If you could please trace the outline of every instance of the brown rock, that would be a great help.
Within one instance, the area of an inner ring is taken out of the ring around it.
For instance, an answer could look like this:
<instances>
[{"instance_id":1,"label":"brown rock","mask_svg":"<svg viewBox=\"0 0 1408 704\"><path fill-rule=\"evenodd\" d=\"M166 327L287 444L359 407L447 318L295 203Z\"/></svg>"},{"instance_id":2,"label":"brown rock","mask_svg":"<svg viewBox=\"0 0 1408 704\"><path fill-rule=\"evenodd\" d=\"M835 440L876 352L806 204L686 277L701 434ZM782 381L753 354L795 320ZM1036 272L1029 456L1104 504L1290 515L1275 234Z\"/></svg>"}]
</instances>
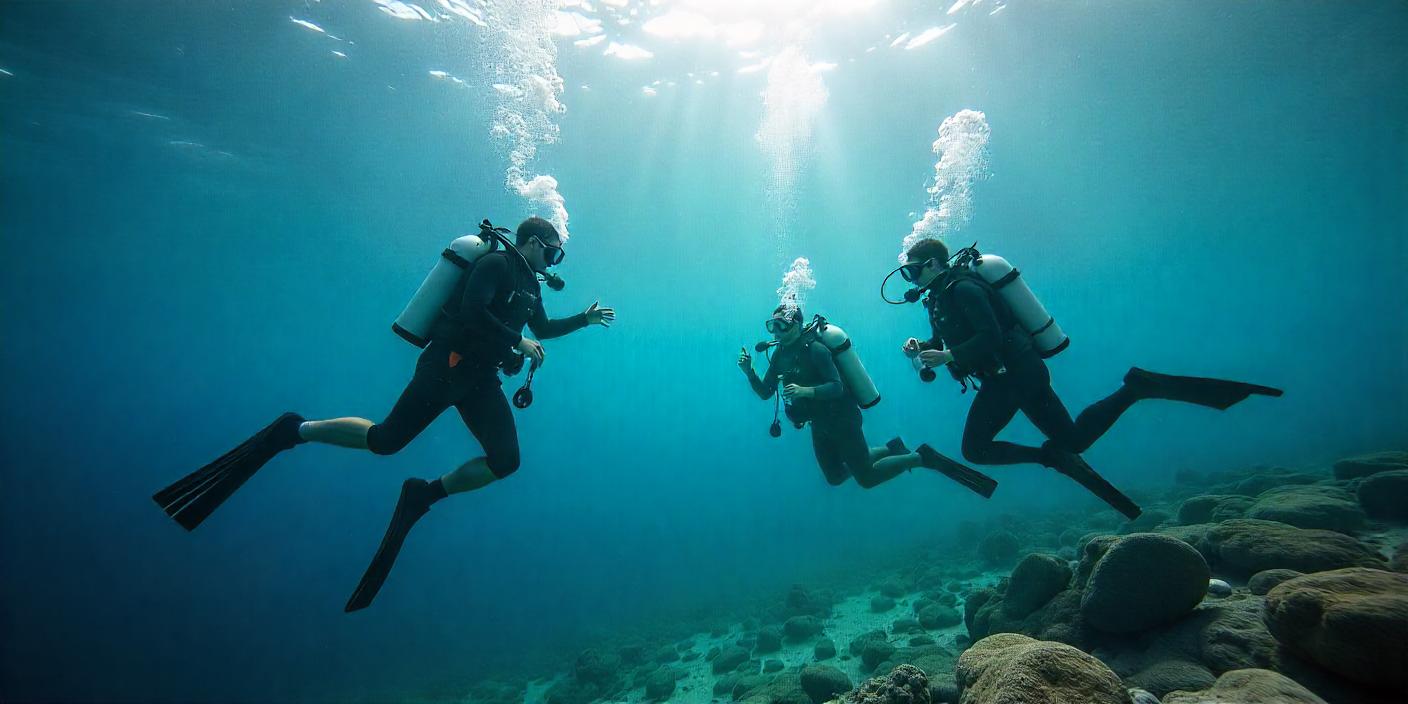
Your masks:
<instances>
[{"instance_id":1,"label":"brown rock","mask_svg":"<svg viewBox=\"0 0 1408 704\"><path fill-rule=\"evenodd\" d=\"M956 670L956 678L961 694L960 704L1127 704L1128 698L1120 679L1100 661L1083 652L1065 644L1037 640L1018 634L1005 633L990 636L976 643L960 656Z\"/></svg>"},{"instance_id":2,"label":"brown rock","mask_svg":"<svg viewBox=\"0 0 1408 704\"><path fill-rule=\"evenodd\" d=\"M1327 704L1324 700L1292 680L1276 672L1262 669L1243 669L1226 672L1210 688L1197 692L1174 691L1162 699L1163 704Z\"/></svg>"},{"instance_id":3,"label":"brown rock","mask_svg":"<svg viewBox=\"0 0 1408 704\"><path fill-rule=\"evenodd\" d=\"M1267 596L1265 620L1270 631L1282 645L1295 654L1354 681L1375 686L1408 688L1408 575L1372 569L1351 568L1306 575L1289 580L1273 588Z\"/></svg>"}]
</instances>

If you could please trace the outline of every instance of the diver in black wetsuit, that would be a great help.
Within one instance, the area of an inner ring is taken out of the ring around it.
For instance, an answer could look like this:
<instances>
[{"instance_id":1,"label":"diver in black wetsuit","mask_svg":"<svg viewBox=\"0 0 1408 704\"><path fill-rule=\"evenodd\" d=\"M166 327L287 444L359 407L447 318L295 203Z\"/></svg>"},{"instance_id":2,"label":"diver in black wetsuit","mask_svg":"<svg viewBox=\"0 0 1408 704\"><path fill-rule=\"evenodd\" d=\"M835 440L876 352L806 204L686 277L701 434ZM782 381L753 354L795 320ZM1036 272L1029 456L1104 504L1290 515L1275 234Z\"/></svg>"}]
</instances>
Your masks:
<instances>
[{"instance_id":1,"label":"diver in black wetsuit","mask_svg":"<svg viewBox=\"0 0 1408 704\"><path fill-rule=\"evenodd\" d=\"M499 370L517 374L527 359L536 370L546 356L542 344L520 333L525 325L540 339L559 337L593 324L609 327L615 318L614 310L593 303L586 311L563 319L549 319L544 311L538 277L564 258L560 235L548 221L533 217L518 226L515 246L485 254L474 262L460 280L417 363L414 375L387 417L379 424L356 416L309 422L289 412L239 447L153 497L165 510L190 531L274 455L307 441L390 454L400 451L442 413L453 406L485 452L435 480L406 479L386 534L369 568L346 606L347 612L367 607L386 578L408 531L433 503L451 494L476 490L516 472L520 461L518 438L509 402L502 391Z\"/></svg>"},{"instance_id":2,"label":"diver in black wetsuit","mask_svg":"<svg viewBox=\"0 0 1408 704\"><path fill-rule=\"evenodd\" d=\"M897 436L882 447L870 448L863 433L861 410L841 379L829 349L819 341L804 333L802 311L797 306L778 306L766 326L778 342L763 378L758 377L746 347L737 360L755 393L763 400L772 399L780 383L788 417L797 427L810 422L815 457L828 483L836 487L852 476L861 487L868 489L888 481L902 472L921 466L940 471L985 497L990 496L997 483L984 475L950 460L923 443L912 453Z\"/></svg>"},{"instance_id":3,"label":"diver in black wetsuit","mask_svg":"<svg viewBox=\"0 0 1408 704\"><path fill-rule=\"evenodd\" d=\"M1165 375L1131 367L1119 390L1083 410L1074 421L1052 388L1048 367L1033 345L1032 337L1017 321L1012 310L993 286L965 267L949 266L949 251L941 241L930 239L914 244L906 254L907 263L898 271L927 295L924 300L934 336L926 342L911 337L902 348L909 357L917 357L925 367L947 366L956 379L976 378L980 384L967 418L962 441L962 455L971 462L989 465L1035 463L1056 469L1096 491L1090 482L1092 477L1114 494L1100 496L1131 518L1137 516L1140 510L1101 479L1079 457L1137 401L1148 399L1175 400L1224 409L1252 395L1281 396L1279 389L1233 381ZM1049 440L1039 448L994 439L1020 410Z\"/></svg>"}]
</instances>

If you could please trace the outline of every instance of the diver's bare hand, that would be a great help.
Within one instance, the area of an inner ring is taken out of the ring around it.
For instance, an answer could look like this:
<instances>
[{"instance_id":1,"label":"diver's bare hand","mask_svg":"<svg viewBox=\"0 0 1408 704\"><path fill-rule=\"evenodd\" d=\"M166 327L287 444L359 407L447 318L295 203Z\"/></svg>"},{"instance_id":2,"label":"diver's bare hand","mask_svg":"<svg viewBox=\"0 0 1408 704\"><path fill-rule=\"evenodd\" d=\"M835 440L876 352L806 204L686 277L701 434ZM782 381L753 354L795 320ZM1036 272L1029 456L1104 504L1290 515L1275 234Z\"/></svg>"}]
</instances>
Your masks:
<instances>
[{"instance_id":1,"label":"diver's bare hand","mask_svg":"<svg viewBox=\"0 0 1408 704\"><path fill-rule=\"evenodd\" d=\"M545 357L545 350L543 346L535 340L523 336L515 349L536 364L541 366Z\"/></svg>"},{"instance_id":2,"label":"diver's bare hand","mask_svg":"<svg viewBox=\"0 0 1408 704\"><path fill-rule=\"evenodd\" d=\"M902 350L905 356L912 359L920 354L920 342L917 338L911 337L903 345Z\"/></svg>"},{"instance_id":3,"label":"diver's bare hand","mask_svg":"<svg viewBox=\"0 0 1408 704\"><path fill-rule=\"evenodd\" d=\"M589 325L600 325L604 327L610 327L615 319L615 313L613 308L603 308L599 306L599 301L592 303L586 310L585 315Z\"/></svg>"},{"instance_id":4,"label":"diver's bare hand","mask_svg":"<svg viewBox=\"0 0 1408 704\"><path fill-rule=\"evenodd\" d=\"M948 350L926 350L919 353L918 357L925 367L937 367L945 365L953 360L953 354Z\"/></svg>"},{"instance_id":5,"label":"diver's bare hand","mask_svg":"<svg viewBox=\"0 0 1408 704\"><path fill-rule=\"evenodd\" d=\"M789 401L800 399L808 399L814 397L815 391L812 387L801 386L794 384L786 384L783 389L783 398Z\"/></svg>"},{"instance_id":6,"label":"diver's bare hand","mask_svg":"<svg viewBox=\"0 0 1408 704\"><path fill-rule=\"evenodd\" d=\"M747 372L752 370L752 358L745 346L741 351L737 364L743 371Z\"/></svg>"}]
</instances>

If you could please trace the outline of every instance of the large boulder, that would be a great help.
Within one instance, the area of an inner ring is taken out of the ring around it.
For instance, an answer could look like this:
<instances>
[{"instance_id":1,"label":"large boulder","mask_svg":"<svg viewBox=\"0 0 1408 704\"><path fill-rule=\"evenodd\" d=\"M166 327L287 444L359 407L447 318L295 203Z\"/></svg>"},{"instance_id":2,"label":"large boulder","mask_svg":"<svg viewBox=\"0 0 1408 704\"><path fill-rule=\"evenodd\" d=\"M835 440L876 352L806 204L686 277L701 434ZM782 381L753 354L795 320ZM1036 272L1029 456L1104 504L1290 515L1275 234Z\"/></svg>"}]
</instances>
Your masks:
<instances>
[{"instance_id":1,"label":"large boulder","mask_svg":"<svg viewBox=\"0 0 1408 704\"><path fill-rule=\"evenodd\" d=\"M735 645L727 645L721 649L720 653L711 661L711 667L714 674L721 674L733 671L749 660L749 652L743 648Z\"/></svg>"},{"instance_id":2,"label":"large boulder","mask_svg":"<svg viewBox=\"0 0 1408 704\"><path fill-rule=\"evenodd\" d=\"M785 671L771 677L761 686L755 687L739 694L735 688L735 699L746 704L813 704L812 699L802 687L799 673L795 671Z\"/></svg>"},{"instance_id":3,"label":"large boulder","mask_svg":"<svg viewBox=\"0 0 1408 704\"><path fill-rule=\"evenodd\" d=\"M1274 671L1262 669L1243 669L1225 672L1211 687L1198 691L1175 691L1162 698L1163 704L1327 704L1324 700L1292 680Z\"/></svg>"},{"instance_id":4,"label":"large boulder","mask_svg":"<svg viewBox=\"0 0 1408 704\"><path fill-rule=\"evenodd\" d=\"M1179 690L1191 691L1204 689L1213 685L1216 678L1206 667L1199 663L1180 659L1171 659L1154 662L1138 672L1123 679L1128 686L1140 688L1160 697L1172 691Z\"/></svg>"},{"instance_id":5,"label":"large boulder","mask_svg":"<svg viewBox=\"0 0 1408 704\"><path fill-rule=\"evenodd\" d=\"M1373 518L1401 521L1408 521L1408 469L1381 472L1373 475L1362 481L1357 488L1357 498L1366 513Z\"/></svg>"},{"instance_id":6,"label":"large boulder","mask_svg":"<svg viewBox=\"0 0 1408 704\"><path fill-rule=\"evenodd\" d=\"M1065 589L1072 575L1069 565L1064 561L1050 555L1032 554L1024 558L1013 571L1003 601L1004 615L1013 618L1022 618L1044 605L1056 594Z\"/></svg>"},{"instance_id":7,"label":"large boulder","mask_svg":"<svg viewBox=\"0 0 1408 704\"><path fill-rule=\"evenodd\" d=\"M814 592L799 584L794 584L790 588L785 599L784 608L784 616L788 617L809 615L820 617L829 616L831 611L831 602L828 594Z\"/></svg>"},{"instance_id":8,"label":"large boulder","mask_svg":"<svg viewBox=\"0 0 1408 704\"><path fill-rule=\"evenodd\" d=\"M928 679L925 673L912 665L899 665L886 675L873 677L865 682L856 690L846 695L842 700L846 704L931 704Z\"/></svg>"},{"instance_id":9,"label":"large boulder","mask_svg":"<svg viewBox=\"0 0 1408 704\"><path fill-rule=\"evenodd\" d=\"M576 679L585 683L602 684L609 683L618 677L621 667L621 658L613 653L606 653L593 649L587 649L580 654L574 664L573 673Z\"/></svg>"},{"instance_id":10,"label":"large boulder","mask_svg":"<svg viewBox=\"0 0 1408 704\"><path fill-rule=\"evenodd\" d=\"M1370 685L1408 689L1408 656L1408 575L1373 569L1352 568L1306 575L1286 581L1272 589L1267 595L1265 617L1268 628L1281 644L1293 653L1354 681Z\"/></svg>"},{"instance_id":11,"label":"large boulder","mask_svg":"<svg viewBox=\"0 0 1408 704\"><path fill-rule=\"evenodd\" d=\"M1250 575L1266 569L1285 568L1308 573L1350 567L1383 567L1384 561L1377 553L1353 537L1333 531L1299 528L1278 522L1252 519L1237 519L1222 522L1208 531L1203 542L1203 554L1221 568L1242 575Z\"/></svg>"},{"instance_id":12,"label":"large boulder","mask_svg":"<svg viewBox=\"0 0 1408 704\"><path fill-rule=\"evenodd\" d=\"M1255 503L1246 511L1246 518L1275 521L1302 528L1331 530L1349 534L1362 528L1365 522L1365 514L1349 491L1337 487L1313 486L1296 486L1271 489L1258 496Z\"/></svg>"},{"instance_id":13,"label":"large boulder","mask_svg":"<svg viewBox=\"0 0 1408 704\"><path fill-rule=\"evenodd\" d=\"M821 638L814 647L813 652L815 660L822 661L835 657L837 652L834 642L829 638Z\"/></svg>"},{"instance_id":14,"label":"large boulder","mask_svg":"<svg viewBox=\"0 0 1408 704\"><path fill-rule=\"evenodd\" d=\"M1382 472L1398 470L1408 470L1408 452L1400 451L1387 451L1343 459L1335 463L1333 470L1335 478L1345 480L1365 477Z\"/></svg>"},{"instance_id":15,"label":"large boulder","mask_svg":"<svg viewBox=\"0 0 1408 704\"><path fill-rule=\"evenodd\" d=\"M1180 524L1187 525L1216 522L1233 518L1241 518L1254 502L1248 497L1240 495L1201 495L1188 498L1179 506L1178 519Z\"/></svg>"},{"instance_id":16,"label":"large boulder","mask_svg":"<svg viewBox=\"0 0 1408 704\"><path fill-rule=\"evenodd\" d=\"M815 616L807 615L790 617L784 624L784 632L787 638L794 640L805 640L817 636L822 632L823 626L822 621Z\"/></svg>"},{"instance_id":17,"label":"large boulder","mask_svg":"<svg viewBox=\"0 0 1408 704\"><path fill-rule=\"evenodd\" d=\"M820 704L851 690L852 684L846 674L837 668L825 665L809 665L802 668L800 672L800 684L802 688L814 704Z\"/></svg>"},{"instance_id":18,"label":"large boulder","mask_svg":"<svg viewBox=\"0 0 1408 704\"><path fill-rule=\"evenodd\" d=\"M924 629L931 629L946 628L962 622L963 618L954 607L937 604L930 604L918 613L918 622Z\"/></svg>"},{"instance_id":19,"label":"large boulder","mask_svg":"<svg viewBox=\"0 0 1408 704\"><path fill-rule=\"evenodd\" d=\"M1127 704L1128 698L1120 679L1100 661L1081 651L1065 644L1036 640L1020 634L1004 633L981 639L959 657L955 675L961 694L960 704Z\"/></svg>"},{"instance_id":20,"label":"large boulder","mask_svg":"<svg viewBox=\"0 0 1408 704\"><path fill-rule=\"evenodd\" d=\"M1294 570L1284 569L1272 569L1258 572L1250 577L1247 585L1250 592L1255 595L1265 595L1276 586L1290 579L1301 576L1303 573Z\"/></svg>"},{"instance_id":21,"label":"large boulder","mask_svg":"<svg viewBox=\"0 0 1408 704\"><path fill-rule=\"evenodd\" d=\"M997 531L983 538L979 545L979 555L986 564L994 566L1008 564L1016 555L1020 546L1019 541L1015 535L1008 531Z\"/></svg>"},{"instance_id":22,"label":"large boulder","mask_svg":"<svg viewBox=\"0 0 1408 704\"><path fill-rule=\"evenodd\" d=\"M1201 601L1206 592L1210 573L1207 564L1198 552L1180 540L1159 534L1133 534L1114 543L1093 569L1081 602L1081 613L1086 623L1099 630L1114 633L1131 633L1171 622L1193 610Z\"/></svg>"},{"instance_id":23,"label":"large boulder","mask_svg":"<svg viewBox=\"0 0 1408 704\"><path fill-rule=\"evenodd\" d=\"M763 654L776 652L781 649L782 637L782 630L775 626L767 626L760 629L758 633L755 649L756 653Z\"/></svg>"},{"instance_id":24,"label":"large boulder","mask_svg":"<svg viewBox=\"0 0 1408 704\"><path fill-rule=\"evenodd\" d=\"M1254 474L1242 479L1226 489L1226 493L1240 494L1246 496L1255 497L1270 489L1294 485L1312 484L1326 478L1322 475L1300 472L1276 471Z\"/></svg>"},{"instance_id":25,"label":"large boulder","mask_svg":"<svg viewBox=\"0 0 1408 704\"><path fill-rule=\"evenodd\" d=\"M648 699L656 701L667 700L675 692L676 682L681 673L671 668L666 667L657 670L647 678L645 685L645 694Z\"/></svg>"},{"instance_id":26,"label":"large boulder","mask_svg":"<svg viewBox=\"0 0 1408 704\"><path fill-rule=\"evenodd\" d=\"M1085 586L1094 567L1110 548L1122 538L1118 536L1110 535L1096 535L1083 539L1078 549L1080 558L1075 578L1075 586L1080 589Z\"/></svg>"}]
</instances>

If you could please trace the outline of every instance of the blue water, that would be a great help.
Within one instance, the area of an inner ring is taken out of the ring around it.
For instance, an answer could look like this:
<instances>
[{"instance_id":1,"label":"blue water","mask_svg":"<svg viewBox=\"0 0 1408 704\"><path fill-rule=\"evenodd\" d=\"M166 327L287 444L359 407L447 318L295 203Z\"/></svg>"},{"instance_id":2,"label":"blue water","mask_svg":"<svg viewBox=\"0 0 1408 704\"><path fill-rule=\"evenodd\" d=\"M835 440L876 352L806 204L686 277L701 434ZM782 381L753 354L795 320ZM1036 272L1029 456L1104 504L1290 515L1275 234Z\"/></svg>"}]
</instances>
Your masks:
<instances>
[{"instance_id":1,"label":"blue water","mask_svg":"<svg viewBox=\"0 0 1408 704\"><path fill-rule=\"evenodd\" d=\"M340 610L380 538L401 480L439 475L478 451L453 413L394 458L306 445L269 465L194 534L184 533L150 503L151 492L220 454L281 411L382 418L409 377L416 354L388 326L444 245L486 216L509 226L536 210L504 187L505 155L491 139L495 50L487 30L469 21L398 21L373 2L78 2L0 4L0 348L0 541L0 697L9 700L279 701L380 700L456 687L488 674L548 672L600 635L752 598L949 535L960 520L1095 504L1078 486L1035 467L994 468L1001 490L988 502L921 472L870 491L824 483L804 432L768 438L771 405L754 399L733 364L738 348L760 339L786 264L808 256L819 284L806 305L848 328L886 399L865 417L872 442L898 434L955 455L969 398L950 383L919 384L897 346L927 328L921 309L885 306L875 295L923 201L938 122L965 107L983 111L991 127L990 178L976 185L973 222L951 237L1014 261L1074 341L1051 365L1057 389L1074 410L1114 389L1127 366L1253 380L1287 389L1281 401L1255 400L1224 413L1164 404L1137 408L1086 457L1112 481L1133 491L1168 485L1177 469L1317 463L1350 452L1403 445L1408 424L1408 290L1399 276L1408 260L1408 9L1400 2L1121 2L981 4L947 17L945 3L890 2L819 24L804 43L812 60L835 62L793 186L778 200L758 141L767 71L737 73L750 62L718 39L663 39L608 21L605 33L655 53L629 62L559 36L556 68L565 81L559 142L542 145L533 168L556 176L572 216L565 291L547 296L549 312L566 316L597 300L618 308L619 324L550 342L532 408L517 414L524 467L506 482L440 503L417 528L374 607L350 616ZM914 50L887 46L895 35L956 21L957 28ZM1007 436L1031 441L1037 435L1020 419Z\"/></svg>"}]
</instances>

